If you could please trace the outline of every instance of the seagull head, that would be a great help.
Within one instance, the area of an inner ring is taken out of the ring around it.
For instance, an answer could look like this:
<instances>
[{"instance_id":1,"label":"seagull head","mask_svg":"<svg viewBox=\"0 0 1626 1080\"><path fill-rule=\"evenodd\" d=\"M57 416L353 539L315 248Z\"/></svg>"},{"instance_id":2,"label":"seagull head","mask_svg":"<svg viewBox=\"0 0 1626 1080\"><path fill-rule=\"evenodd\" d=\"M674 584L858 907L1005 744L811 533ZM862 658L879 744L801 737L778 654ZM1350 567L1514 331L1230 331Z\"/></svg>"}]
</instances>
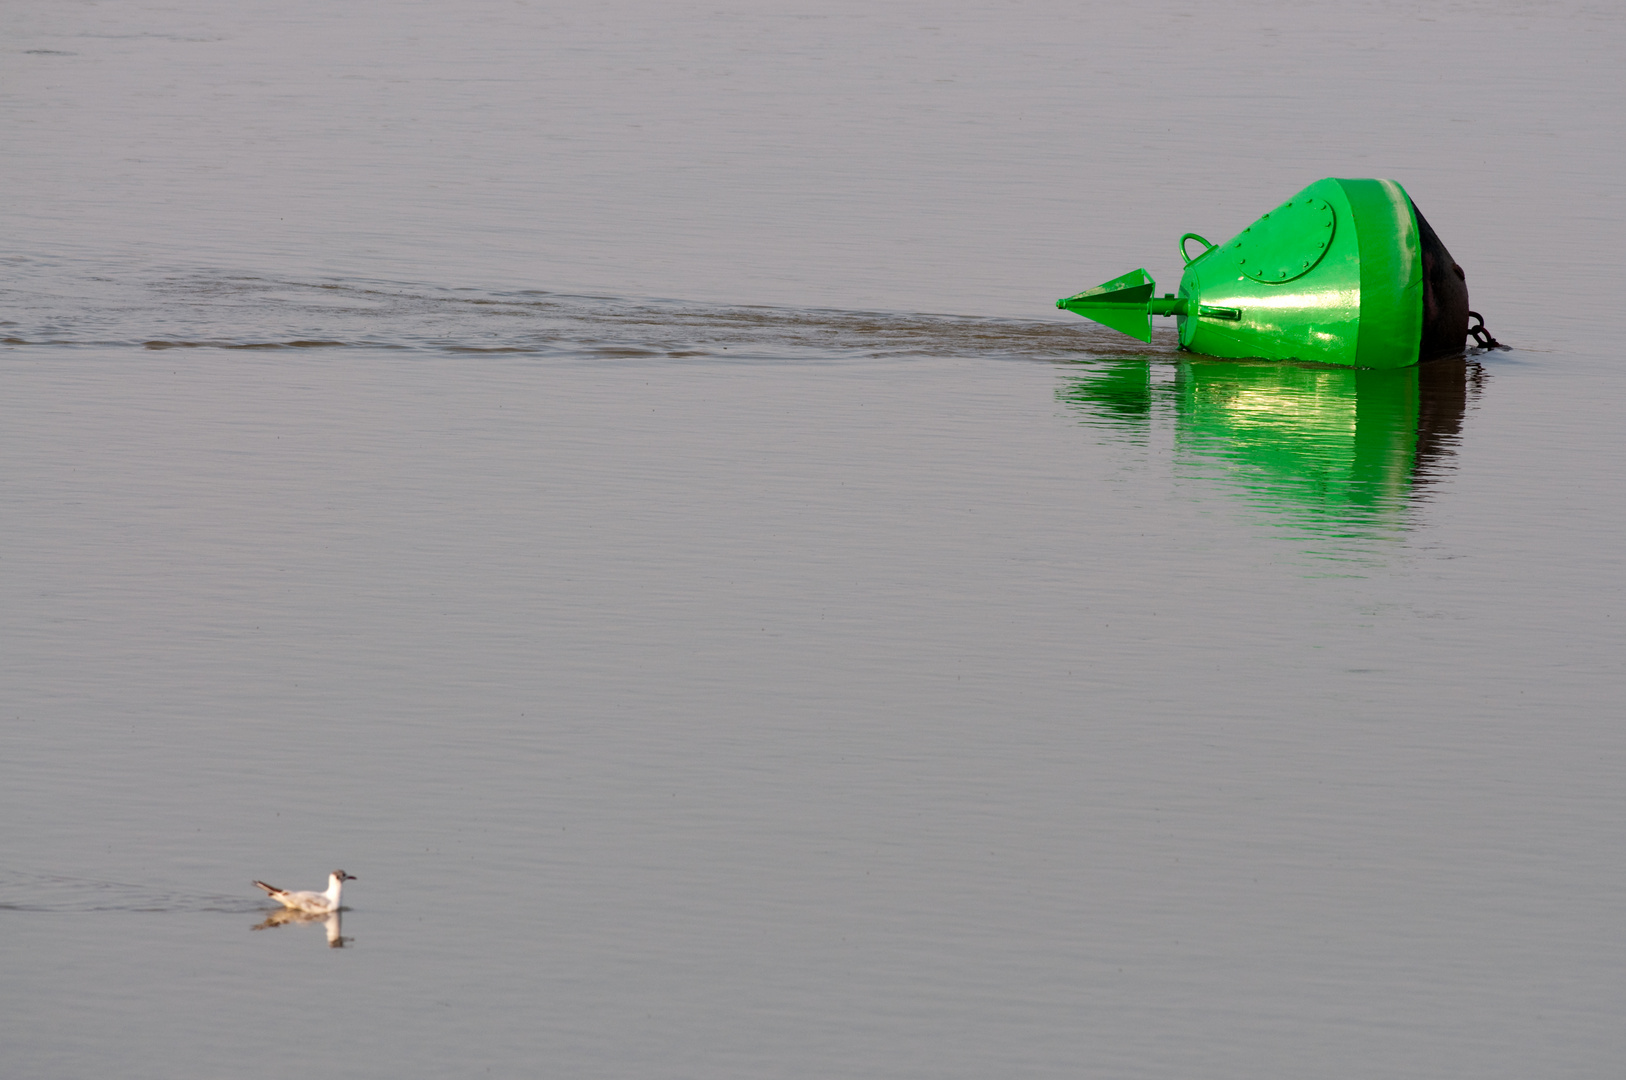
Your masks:
<instances>
[{"instance_id":1,"label":"seagull head","mask_svg":"<svg viewBox=\"0 0 1626 1080\"><path fill-rule=\"evenodd\" d=\"M332 878L340 882L358 879L342 870L335 870L330 873Z\"/></svg>"}]
</instances>

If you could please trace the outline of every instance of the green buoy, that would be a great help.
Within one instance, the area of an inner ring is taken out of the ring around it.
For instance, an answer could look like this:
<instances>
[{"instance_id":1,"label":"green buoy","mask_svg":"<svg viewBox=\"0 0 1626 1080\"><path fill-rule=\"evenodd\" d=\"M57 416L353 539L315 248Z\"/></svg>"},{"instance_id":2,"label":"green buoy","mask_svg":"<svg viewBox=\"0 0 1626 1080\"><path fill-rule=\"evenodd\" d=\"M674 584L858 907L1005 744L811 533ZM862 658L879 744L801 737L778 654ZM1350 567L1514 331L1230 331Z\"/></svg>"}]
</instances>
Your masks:
<instances>
[{"instance_id":1,"label":"green buoy","mask_svg":"<svg viewBox=\"0 0 1626 1080\"><path fill-rule=\"evenodd\" d=\"M1327 178L1310 185L1220 246L1190 232L1179 240L1185 266L1178 293L1157 297L1154 281L1143 268L1057 302L1058 306L1149 343L1152 315L1176 317L1181 349L1225 358L1305 361L1363 368L1396 368L1463 353L1468 332L1469 304L1464 274L1397 181ZM1193 240L1205 249L1193 257L1188 249Z\"/></svg>"}]
</instances>

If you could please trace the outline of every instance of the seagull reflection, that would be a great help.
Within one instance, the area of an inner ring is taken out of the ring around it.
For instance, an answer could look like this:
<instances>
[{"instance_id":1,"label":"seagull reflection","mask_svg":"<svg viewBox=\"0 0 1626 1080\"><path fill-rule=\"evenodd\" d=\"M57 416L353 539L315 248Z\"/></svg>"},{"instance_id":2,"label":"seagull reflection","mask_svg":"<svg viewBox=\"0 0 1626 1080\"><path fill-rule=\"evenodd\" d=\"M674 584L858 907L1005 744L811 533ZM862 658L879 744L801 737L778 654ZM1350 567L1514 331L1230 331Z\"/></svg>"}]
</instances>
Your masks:
<instances>
[{"instance_id":1,"label":"seagull reflection","mask_svg":"<svg viewBox=\"0 0 1626 1080\"><path fill-rule=\"evenodd\" d=\"M325 929L328 946L332 948L342 948L353 939L342 936L342 914L336 911L326 914L310 913L288 908L271 911L264 920L250 929L255 930L262 930L290 924L321 924Z\"/></svg>"}]
</instances>

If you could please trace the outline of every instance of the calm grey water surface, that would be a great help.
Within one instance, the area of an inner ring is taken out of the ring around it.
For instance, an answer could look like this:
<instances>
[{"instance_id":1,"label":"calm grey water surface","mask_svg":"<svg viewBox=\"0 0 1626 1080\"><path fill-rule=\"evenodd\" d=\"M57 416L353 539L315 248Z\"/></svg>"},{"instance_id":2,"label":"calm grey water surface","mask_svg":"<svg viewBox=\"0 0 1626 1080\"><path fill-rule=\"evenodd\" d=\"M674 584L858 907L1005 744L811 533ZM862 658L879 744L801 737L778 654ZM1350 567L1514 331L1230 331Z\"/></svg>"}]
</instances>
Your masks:
<instances>
[{"instance_id":1,"label":"calm grey water surface","mask_svg":"<svg viewBox=\"0 0 1626 1080\"><path fill-rule=\"evenodd\" d=\"M643 4L18 3L0 9L0 934L0 1072L21 1077L424 1076L1600 1076L1626 1060L1626 730L1623 718L1621 332L1623 17L1610 5ZM1049 303L1142 264L1172 285L1181 231L1221 238L1322 175L1398 178L1466 268L1475 306L1513 349L1397 376L1202 361L1090 328ZM354 873L338 951L316 925L267 928L252 877L309 889L336 866Z\"/></svg>"}]
</instances>

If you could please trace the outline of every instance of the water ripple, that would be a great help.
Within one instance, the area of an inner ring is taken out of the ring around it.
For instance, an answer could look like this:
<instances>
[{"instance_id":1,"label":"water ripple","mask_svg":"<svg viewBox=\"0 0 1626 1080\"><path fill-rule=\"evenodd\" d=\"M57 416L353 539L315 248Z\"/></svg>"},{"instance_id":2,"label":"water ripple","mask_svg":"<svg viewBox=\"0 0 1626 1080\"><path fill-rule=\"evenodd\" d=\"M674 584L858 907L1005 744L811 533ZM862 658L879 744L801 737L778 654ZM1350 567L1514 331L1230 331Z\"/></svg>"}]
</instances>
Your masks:
<instances>
[{"instance_id":1,"label":"water ripple","mask_svg":"<svg viewBox=\"0 0 1626 1080\"><path fill-rule=\"evenodd\" d=\"M0 911L52 913L131 912L198 913L256 913L265 909L262 901L240 896L192 892L179 893L157 887L87 878L0 869Z\"/></svg>"},{"instance_id":2,"label":"water ripple","mask_svg":"<svg viewBox=\"0 0 1626 1080\"><path fill-rule=\"evenodd\" d=\"M709 304L672 300L570 295L533 290L498 292L372 281L311 281L188 272L155 277L117 276L78 280L71 289L40 284L0 290L9 328L0 345L107 348L260 350L370 348L473 355L526 355L598 360L842 361L892 357L960 357L1056 361L1172 354L1172 338L1149 347L1088 323L933 314Z\"/></svg>"}]
</instances>

